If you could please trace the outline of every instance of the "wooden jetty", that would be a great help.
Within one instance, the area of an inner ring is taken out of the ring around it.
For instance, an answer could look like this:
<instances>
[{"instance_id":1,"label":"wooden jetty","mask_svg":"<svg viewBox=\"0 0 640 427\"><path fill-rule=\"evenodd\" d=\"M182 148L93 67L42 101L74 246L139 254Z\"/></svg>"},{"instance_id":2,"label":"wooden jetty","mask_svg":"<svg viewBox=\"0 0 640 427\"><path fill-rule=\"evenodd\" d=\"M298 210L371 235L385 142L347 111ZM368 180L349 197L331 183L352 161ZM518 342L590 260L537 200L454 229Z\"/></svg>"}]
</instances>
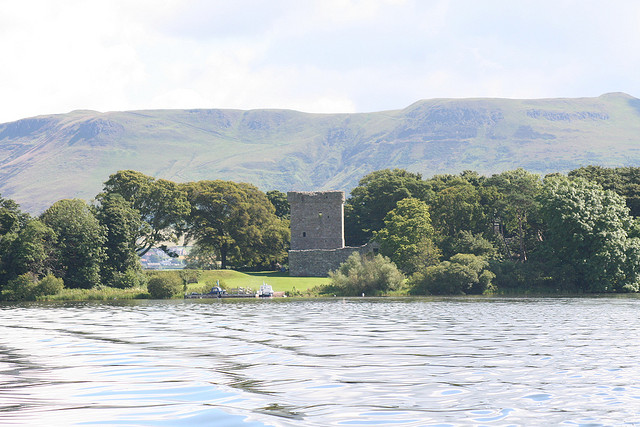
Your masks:
<instances>
[{"instance_id":1,"label":"wooden jetty","mask_svg":"<svg viewBox=\"0 0 640 427\"><path fill-rule=\"evenodd\" d=\"M218 286L214 286L209 293L198 293L194 292L184 295L184 299L211 299L234 298L258 298L271 297L273 292L269 286L270 293L266 294L261 287L261 291L257 292L250 288L244 288L242 287L229 289L229 293Z\"/></svg>"}]
</instances>

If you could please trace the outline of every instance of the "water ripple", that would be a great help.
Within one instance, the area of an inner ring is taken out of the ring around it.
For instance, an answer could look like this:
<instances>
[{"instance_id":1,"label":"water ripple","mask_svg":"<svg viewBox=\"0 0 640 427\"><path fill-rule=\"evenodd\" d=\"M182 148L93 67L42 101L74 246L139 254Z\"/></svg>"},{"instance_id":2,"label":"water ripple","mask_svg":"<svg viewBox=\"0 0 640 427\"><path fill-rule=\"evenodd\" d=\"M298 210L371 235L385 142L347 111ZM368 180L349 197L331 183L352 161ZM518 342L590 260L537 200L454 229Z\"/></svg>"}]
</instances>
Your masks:
<instances>
[{"instance_id":1,"label":"water ripple","mask_svg":"<svg viewBox=\"0 0 640 427\"><path fill-rule=\"evenodd\" d=\"M640 369L636 355L640 353L640 299L596 298L501 299L497 298L355 299L242 301L220 300L4 304L0 305L0 423L63 425L263 425L288 426L391 425L395 426L480 425L564 425L615 425L640 423Z\"/></svg>"}]
</instances>

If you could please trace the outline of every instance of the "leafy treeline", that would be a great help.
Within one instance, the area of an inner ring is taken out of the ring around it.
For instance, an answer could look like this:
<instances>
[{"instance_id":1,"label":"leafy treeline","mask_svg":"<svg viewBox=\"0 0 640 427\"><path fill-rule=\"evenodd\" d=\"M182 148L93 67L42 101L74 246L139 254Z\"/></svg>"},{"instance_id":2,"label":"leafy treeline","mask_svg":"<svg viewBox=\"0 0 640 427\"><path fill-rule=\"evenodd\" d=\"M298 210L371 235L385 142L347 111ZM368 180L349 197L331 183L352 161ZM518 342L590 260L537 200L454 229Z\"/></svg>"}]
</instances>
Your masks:
<instances>
[{"instance_id":1,"label":"leafy treeline","mask_svg":"<svg viewBox=\"0 0 640 427\"><path fill-rule=\"evenodd\" d=\"M345 228L347 245L360 245L373 240L379 243L380 255L371 259L354 256L332 275L334 285L329 291L355 294L397 291L418 294L450 294L496 292L638 292L640 281L640 168L604 168L591 166L572 171L567 175L553 174L542 177L520 168L486 177L472 171L423 179L421 175L400 169L374 171L362 178L345 204ZM24 213L14 201L0 197L0 290L3 299L27 299L58 291L63 285L70 288L93 288L103 286L129 288L143 285L147 279L140 269L139 256L156 246L171 254L166 243L184 239L194 245L189 262L191 268L240 267L264 267L285 261L289 240L289 208L285 194L279 191L262 192L252 185L219 180L177 183L126 170L111 175L91 205L79 199L57 201L37 218Z\"/></svg>"},{"instance_id":2,"label":"leafy treeline","mask_svg":"<svg viewBox=\"0 0 640 427\"><path fill-rule=\"evenodd\" d=\"M193 268L209 267L211 258L220 260L224 269L228 266L265 266L284 261L289 240L288 212L280 204L286 195L276 191L265 194L252 185L219 180L193 182L180 184L147 176L139 172L127 170L111 175L91 205L79 199L57 201L37 218L22 212L15 202L0 197L0 288L3 299L31 299L66 287L71 288L93 288L101 286L128 288L144 285L147 277L142 274L139 257L153 247L159 247L172 255L166 244L182 238L193 243L194 248L190 263ZM278 216L274 204L279 207Z\"/></svg>"},{"instance_id":3,"label":"leafy treeline","mask_svg":"<svg viewBox=\"0 0 640 427\"><path fill-rule=\"evenodd\" d=\"M482 293L487 291L516 292L637 292L640 288L640 168L604 168L591 166L572 171L567 176L552 174L542 177L520 168L486 177L470 170L457 175L438 175L428 179L401 169L376 171L364 177L353 191L345 206L345 232L348 245L361 245L372 239L379 242L381 254L391 260L408 278L409 291L418 294L443 294ZM344 267L334 275L334 283L344 283L348 272ZM351 259L349 265L357 265L356 259Z\"/></svg>"}]
</instances>

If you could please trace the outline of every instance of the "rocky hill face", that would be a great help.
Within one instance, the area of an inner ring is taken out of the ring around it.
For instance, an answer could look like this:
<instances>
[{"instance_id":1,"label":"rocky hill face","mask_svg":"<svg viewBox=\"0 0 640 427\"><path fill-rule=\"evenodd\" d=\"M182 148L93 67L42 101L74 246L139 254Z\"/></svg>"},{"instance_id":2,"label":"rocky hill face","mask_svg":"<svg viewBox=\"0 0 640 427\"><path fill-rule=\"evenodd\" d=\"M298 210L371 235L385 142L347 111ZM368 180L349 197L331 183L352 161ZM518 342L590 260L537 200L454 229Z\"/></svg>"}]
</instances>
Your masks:
<instances>
[{"instance_id":1,"label":"rocky hill face","mask_svg":"<svg viewBox=\"0 0 640 427\"><path fill-rule=\"evenodd\" d=\"M439 173L455 173L468 169L488 174L520 167L539 173L565 171L589 164L608 166L640 165L640 100L617 92L594 98L526 100L487 99L445 99L423 100L401 110L356 114L312 114L283 110L158 110L102 113L91 111L76 111L66 114L36 117L0 125L0 194L16 200L26 210L36 214L58 199L76 197L89 200L97 194L110 174L122 169L134 169L153 176L179 181L218 179L251 182L262 189L301 190L352 189L366 173L377 169L398 167L421 173L426 177Z\"/></svg>"}]
</instances>

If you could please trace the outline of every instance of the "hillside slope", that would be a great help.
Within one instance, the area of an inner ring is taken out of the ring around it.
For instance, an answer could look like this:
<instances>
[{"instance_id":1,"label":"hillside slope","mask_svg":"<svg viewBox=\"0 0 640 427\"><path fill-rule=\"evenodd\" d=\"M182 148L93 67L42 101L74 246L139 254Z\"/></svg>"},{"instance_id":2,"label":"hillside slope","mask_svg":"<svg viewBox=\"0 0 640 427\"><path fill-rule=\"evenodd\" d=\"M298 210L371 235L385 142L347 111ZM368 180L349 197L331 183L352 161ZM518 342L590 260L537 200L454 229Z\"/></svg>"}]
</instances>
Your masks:
<instances>
[{"instance_id":1,"label":"hillside slope","mask_svg":"<svg viewBox=\"0 0 640 427\"><path fill-rule=\"evenodd\" d=\"M67 114L40 116L0 125L0 194L14 199L30 212L39 212L58 199L76 197L89 200L98 193L107 177L118 169L133 169L151 175L178 181L220 179L249 182L263 189L297 190L352 189L363 175L377 169L399 167L422 173L426 178L434 174L472 169L487 174L520 167L536 172L565 171L588 164L619 166L640 164L640 100L620 92L593 98L525 100L491 99L436 99L419 101L402 110L355 114L310 114L285 110L159 110L116 112L75 111Z\"/></svg>"}]
</instances>

